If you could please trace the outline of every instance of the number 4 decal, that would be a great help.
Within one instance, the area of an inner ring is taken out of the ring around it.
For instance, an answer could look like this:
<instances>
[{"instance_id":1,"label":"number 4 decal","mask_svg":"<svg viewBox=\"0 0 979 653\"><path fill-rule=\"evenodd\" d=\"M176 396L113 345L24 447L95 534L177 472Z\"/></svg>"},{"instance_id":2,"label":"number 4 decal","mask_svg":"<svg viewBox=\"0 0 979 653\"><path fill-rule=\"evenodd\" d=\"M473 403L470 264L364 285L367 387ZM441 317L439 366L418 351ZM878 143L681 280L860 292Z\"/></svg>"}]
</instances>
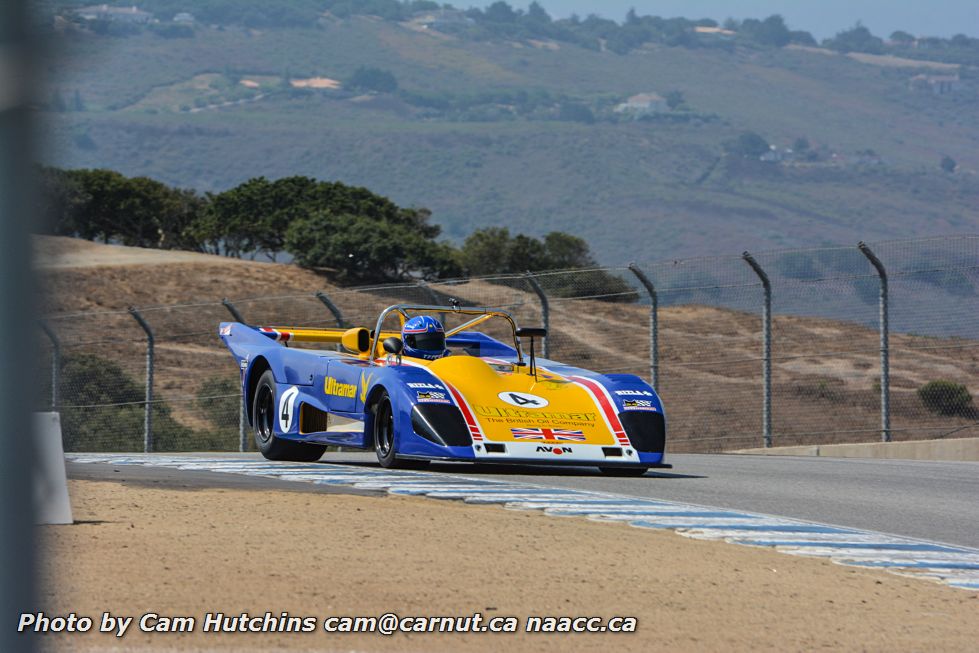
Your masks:
<instances>
[{"instance_id":1,"label":"number 4 decal","mask_svg":"<svg viewBox=\"0 0 979 653\"><path fill-rule=\"evenodd\" d=\"M510 405L531 409L542 408L548 405L548 400L542 397L527 393L519 392L502 392L498 394L499 399Z\"/></svg>"},{"instance_id":2,"label":"number 4 decal","mask_svg":"<svg viewBox=\"0 0 979 653\"><path fill-rule=\"evenodd\" d=\"M281 433L286 433L291 429L293 420L295 403L299 393L297 386L292 386L285 391L280 398L279 407L279 425Z\"/></svg>"}]
</instances>

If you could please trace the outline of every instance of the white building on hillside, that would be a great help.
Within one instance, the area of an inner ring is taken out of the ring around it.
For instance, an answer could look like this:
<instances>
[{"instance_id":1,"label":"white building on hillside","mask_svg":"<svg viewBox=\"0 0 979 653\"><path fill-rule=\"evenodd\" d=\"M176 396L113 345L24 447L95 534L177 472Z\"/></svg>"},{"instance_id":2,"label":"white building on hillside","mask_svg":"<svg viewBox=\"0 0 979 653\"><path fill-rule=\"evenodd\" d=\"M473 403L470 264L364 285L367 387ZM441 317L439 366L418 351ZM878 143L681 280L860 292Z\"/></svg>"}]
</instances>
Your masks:
<instances>
[{"instance_id":1,"label":"white building on hillside","mask_svg":"<svg viewBox=\"0 0 979 653\"><path fill-rule=\"evenodd\" d=\"M626 102L618 104L613 110L617 113L627 114L636 117L658 113L668 112L668 105L666 99L656 93L650 92L635 95L628 98Z\"/></svg>"}]
</instances>

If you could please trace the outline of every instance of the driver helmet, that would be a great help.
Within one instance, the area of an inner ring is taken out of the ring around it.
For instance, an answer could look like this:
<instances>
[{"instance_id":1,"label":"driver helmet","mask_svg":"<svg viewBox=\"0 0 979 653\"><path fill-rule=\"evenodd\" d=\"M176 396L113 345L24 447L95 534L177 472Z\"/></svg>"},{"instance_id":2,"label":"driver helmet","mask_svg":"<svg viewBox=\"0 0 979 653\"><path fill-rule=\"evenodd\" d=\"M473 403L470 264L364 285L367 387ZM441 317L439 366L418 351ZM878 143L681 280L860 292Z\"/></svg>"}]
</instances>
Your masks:
<instances>
[{"instance_id":1,"label":"driver helmet","mask_svg":"<svg viewBox=\"0 0 979 653\"><path fill-rule=\"evenodd\" d=\"M448 354L445 344L445 333L443 325L435 318L425 315L409 318L402 326L403 355L428 360L436 360Z\"/></svg>"}]
</instances>

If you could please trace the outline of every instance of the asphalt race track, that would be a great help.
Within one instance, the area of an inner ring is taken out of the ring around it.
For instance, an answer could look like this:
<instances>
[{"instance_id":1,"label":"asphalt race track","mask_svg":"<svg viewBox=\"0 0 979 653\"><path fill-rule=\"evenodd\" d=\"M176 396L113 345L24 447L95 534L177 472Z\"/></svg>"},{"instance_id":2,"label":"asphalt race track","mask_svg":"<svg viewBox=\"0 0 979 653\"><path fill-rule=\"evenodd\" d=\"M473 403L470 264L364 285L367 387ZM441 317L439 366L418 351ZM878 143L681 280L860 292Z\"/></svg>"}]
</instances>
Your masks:
<instances>
[{"instance_id":1,"label":"asphalt race track","mask_svg":"<svg viewBox=\"0 0 979 653\"><path fill-rule=\"evenodd\" d=\"M943 543L979 548L979 463L769 456L676 454L669 457L673 470L654 470L641 478L615 478L602 476L593 468L519 467L459 464L433 464L428 471L440 474L598 492L740 510L868 530ZM118 479L121 472L129 479L165 484L172 482L195 486L213 485L223 475L152 468L69 464L70 477ZM380 470L373 453L328 453L320 464L334 462ZM248 487L281 489L286 481L263 477L248 479ZM220 454L245 461L262 460L257 454Z\"/></svg>"},{"instance_id":2,"label":"asphalt race track","mask_svg":"<svg viewBox=\"0 0 979 653\"><path fill-rule=\"evenodd\" d=\"M582 469L589 476L532 476L505 474L506 479L620 494L744 510L871 530L979 548L979 463L771 456L675 454L667 457L675 469L650 472L640 479L608 478Z\"/></svg>"}]
</instances>

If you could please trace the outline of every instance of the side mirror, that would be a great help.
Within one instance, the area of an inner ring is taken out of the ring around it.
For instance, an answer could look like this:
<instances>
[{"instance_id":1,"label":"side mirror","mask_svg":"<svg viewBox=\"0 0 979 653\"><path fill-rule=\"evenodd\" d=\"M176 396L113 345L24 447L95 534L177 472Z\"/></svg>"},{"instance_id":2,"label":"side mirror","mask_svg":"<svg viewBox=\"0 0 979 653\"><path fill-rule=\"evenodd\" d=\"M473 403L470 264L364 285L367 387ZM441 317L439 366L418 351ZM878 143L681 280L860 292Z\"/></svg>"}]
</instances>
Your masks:
<instances>
[{"instance_id":1,"label":"side mirror","mask_svg":"<svg viewBox=\"0 0 979 653\"><path fill-rule=\"evenodd\" d=\"M547 336L547 329L540 327L521 327L516 330L517 337L525 337L534 338L538 337L542 338Z\"/></svg>"},{"instance_id":2,"label":"side mirror","mask_svg":"<svg viewBox=\"0 0 979 653\"><path fill-rule=\"evenodd\" d=\"M383 349L388 353L396 355L400 355L403 349L403 343L398 337L388 337L382 342Z\"/></svg>"}]
</instances>

